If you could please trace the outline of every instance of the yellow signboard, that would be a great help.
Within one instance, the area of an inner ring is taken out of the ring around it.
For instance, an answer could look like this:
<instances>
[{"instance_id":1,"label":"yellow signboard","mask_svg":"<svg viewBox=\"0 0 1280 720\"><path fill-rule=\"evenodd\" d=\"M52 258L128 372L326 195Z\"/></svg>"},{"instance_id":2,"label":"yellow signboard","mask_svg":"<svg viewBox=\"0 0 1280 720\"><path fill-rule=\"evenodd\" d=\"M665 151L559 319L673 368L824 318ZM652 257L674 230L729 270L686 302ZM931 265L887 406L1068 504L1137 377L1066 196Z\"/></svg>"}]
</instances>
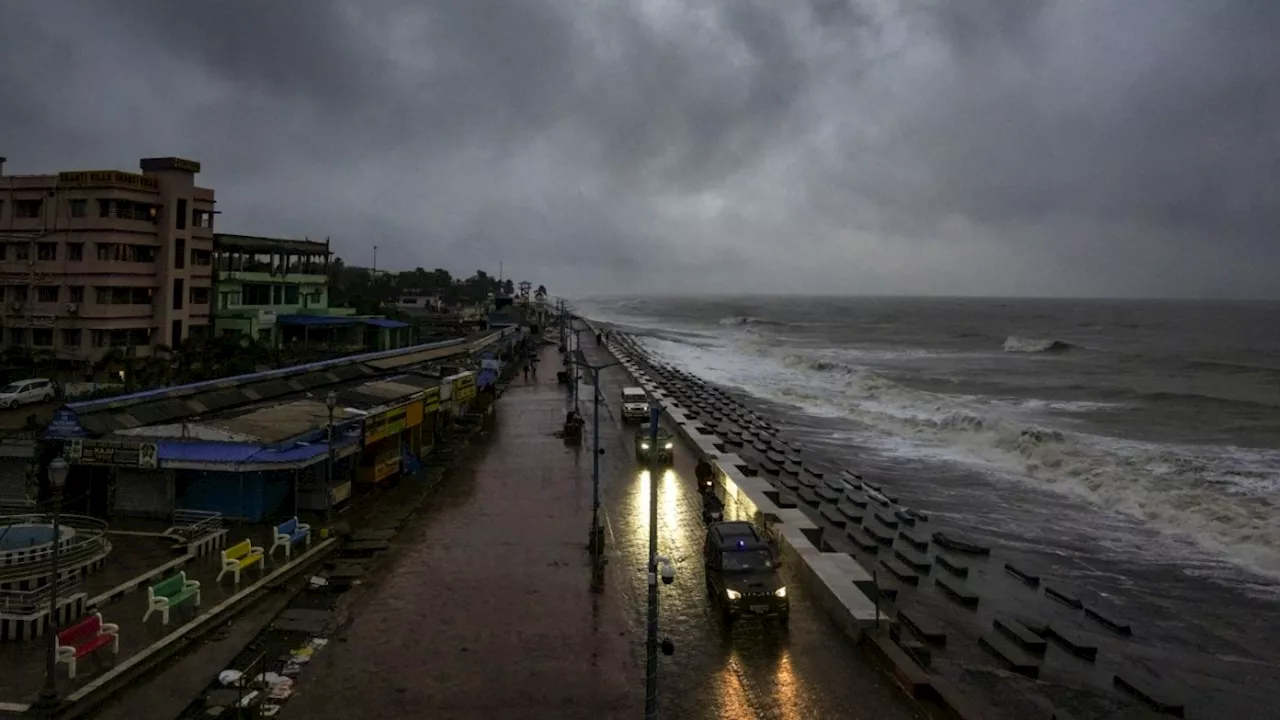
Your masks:
<instances>
[{"instance_id":1,"label":"yellow signboard","mask_svg":"<svg viewBox=\"0 0 1280 720\"><path fill-rule=\"evenodd\" d=\"M154 178L139 174L110 170L103 171L89 171L59 172L57 178L58 185L75 184L93 186L101 186L122 187L135 190L154 191L158 189L158 181Z\"/></svg>"},{"instance_id":2,"label":"yellow signboard","mask_svg":"<svg viewBox=\"0 0 1280 720\"><path fill-rule=\"evenodd\" d=\"M465 403L475 398L476 394L476 379L474 374L468 374L464 376L453 379L453 400L455 404Z\"/></svg>"},{"instance_id":3,"label":"yellow signboard","mask_svg":"<svg viewBox=\"0 0 1280 720\"><path fill-rule=\"evenodd\" d=\"M406 428L407 412L406 407L399 407L365 420L365 434L364 445L368 446L380 440L397 435Z\"/></svg>"},{"instance_id":4,"label":"yellow signboard","mask_svg":"<svg viewBox=\"0 0 1280 720\"><path fill-rule=\"evenodd\" d=\"M438 410L440 405L440 386L425 389L423 396L423 414L434 412Z\"/></svg>"},{"instance_id":5,"label":"yellow signboard","mask_svg":"<svg viewBox=\"0 0 1280 720\"><path fill-rule=\"evenodd\" d=\"M420 425L423 420L423 402L420 400L409 403L406 407L406 413L405 428L411 428Z\"/></svg>"}]
</instances>

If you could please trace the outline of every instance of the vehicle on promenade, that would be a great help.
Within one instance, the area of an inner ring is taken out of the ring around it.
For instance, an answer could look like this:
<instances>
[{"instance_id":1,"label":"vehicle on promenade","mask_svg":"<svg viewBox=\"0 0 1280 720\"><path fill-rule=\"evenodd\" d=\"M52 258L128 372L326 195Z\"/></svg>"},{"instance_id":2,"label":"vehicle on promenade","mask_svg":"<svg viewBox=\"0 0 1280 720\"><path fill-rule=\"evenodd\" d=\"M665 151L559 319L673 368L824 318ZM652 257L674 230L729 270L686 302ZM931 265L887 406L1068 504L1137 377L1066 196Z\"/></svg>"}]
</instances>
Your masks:
<instances>
[{"instance_id":1,"label":"vehicle on promenade","mask_svg":"<svg viewBox=\"0 0 1280 720\"><path fill-rule=\"evenodd\" d=\"M636 387L624 387L621 392L621 414L624 421L648 419L650 415L650 407L648 397L642 388Z\"/></svg>"},{"instance_id":2,"label":"vehicle on promenade","mask_svg":"<svg viewBox=\"0 0 1280 720\"><path fill-rule=\"evenodd\" d=\"M674 464L674 440L670 433L660 426L657 428L656 443L654 442L652 427L648 422L638 428L634 437L636 462L646 466L650 463L651 459L655 457L660 465L668 467Z\"/></svg>"},{"instance_id":3,"label":"vehicle on promenade","mask_svg":"<svg viewBox=\"0 0 1280 720\"><path fill-rule=\"evenodd\" d=\"M780 563L763 533L751 523L742 521L713 522L708 527L704 548L704 560L707 594L717 608L726 626L730 626L744 616L772 617L785 627L789 618L789 601L786 588L778 572Z\"/></svg>"}]
</instances>

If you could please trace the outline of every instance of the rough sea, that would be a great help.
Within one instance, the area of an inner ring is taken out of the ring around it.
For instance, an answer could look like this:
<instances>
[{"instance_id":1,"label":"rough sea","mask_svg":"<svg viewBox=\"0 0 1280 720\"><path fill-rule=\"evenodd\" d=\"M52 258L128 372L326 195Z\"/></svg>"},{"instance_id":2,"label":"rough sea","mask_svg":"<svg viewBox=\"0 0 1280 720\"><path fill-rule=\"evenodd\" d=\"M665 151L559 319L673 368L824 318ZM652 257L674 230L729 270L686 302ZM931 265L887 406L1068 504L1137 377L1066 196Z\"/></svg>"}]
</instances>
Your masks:
<instances>
[{"instance_id":1,"label":"rough sea","mask_svg":"<svg viewBox=\"0 0 1280 720\"><path fill-rule=\"evenodd\" d=\"M1157 601L1174 595L1193 605L1228 591L1255 612L1277 607L1280 596L1280 303L1010 299L736 297L732 298L598 298L576 301L577 312L638 335L644 344L669 362L754 398L792 433L837 464L880 477L917 507L963 519L1003 545L1040 555L1077 558L1082 573L1096 572L1092 590L1106 595L1145 596Z\"/></svg>"}]
</instances>

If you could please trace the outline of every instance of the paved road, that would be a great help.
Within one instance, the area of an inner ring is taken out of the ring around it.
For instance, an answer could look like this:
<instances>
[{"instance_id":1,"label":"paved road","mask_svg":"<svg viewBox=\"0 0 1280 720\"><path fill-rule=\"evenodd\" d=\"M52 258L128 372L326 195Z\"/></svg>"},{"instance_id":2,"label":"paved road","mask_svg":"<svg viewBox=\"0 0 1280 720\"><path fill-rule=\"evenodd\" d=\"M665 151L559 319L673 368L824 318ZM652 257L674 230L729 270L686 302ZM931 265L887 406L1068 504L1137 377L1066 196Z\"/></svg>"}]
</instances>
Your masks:
<instances>
[{"instance_id":1,"label":"paved road","mask_svg":"<svg viewBox=\"0 0 1280 720\"><path fill-rule=\"evenodd\" d=\"M618 421L613 401L602 405L602 473L611 560L604 595L591 595L584 548L590 513L591 452L567 448L552 434L564 417L566 391L553 383L559 360L551 352L544 356L540 381L515 382L499 404L497 425L487 452L444 484L410 542L356 607L345 637L316 659L282 717L313 720L362 716L385 718L635 718L643 715L645 560L647 553L647 478L633 465L630 432ZM659 480L661 551L677 563L677 583L662 588L661 632L675 640L676 655L660 659L663 716L669 718L921 718L879 672L868 665L794 584L790 628L744 624L726 633L709 611L698 557L702 535L699 500L692 482L692 457L679 447L676 470ZM624 382L622 369L606 370L603 395L613 399Z\"/></svg>"},{"instance_id":2,"label":"paved road","mask_svg":"<svg viewBox=\"0 0 1280 720\"><path fill-rule=\"evenodd\" d=\"M745 622L725 632L706 598L700 554L705 534L700 514L702 505L693 481L694 455L678 445L675 471L659 480L659 551L677 564L676 584L662 587L660 599L660 632L676 642L676 654L659 662L664 718L805 718L882 718L889 719L923 717L847 640L803 590L790 570L783 570L792 606L789 626L785 631L767 622ZM638 472L633 460L633 428L622 426L617 410L621 387L633 382L621 367L602 372L601 436L605 451L602 476L610 478L605 494L611 528L612 561L622 565L621 584L610 588L627 596L634 633L643 636L647 598L643 572L648 550L648 475ZM585 347L593 364L610 361L602 350ZM590 423L590 387L580 390L585 414Z\"/></svg>"},{"instance_id":3,"label":"paved road","mask_svg":"<svg viewBox=\"0 0 1280 720\"><path fill-rule=\"evenodd\" d=\"M41 403L25 405L12 409L0 409L0 429L7 430L17 430L24 429L28 416L35 415L38 423L42 427L48 423L57 409L66 402L60 399L49 403Z\"/></svg>"}]
</instances>

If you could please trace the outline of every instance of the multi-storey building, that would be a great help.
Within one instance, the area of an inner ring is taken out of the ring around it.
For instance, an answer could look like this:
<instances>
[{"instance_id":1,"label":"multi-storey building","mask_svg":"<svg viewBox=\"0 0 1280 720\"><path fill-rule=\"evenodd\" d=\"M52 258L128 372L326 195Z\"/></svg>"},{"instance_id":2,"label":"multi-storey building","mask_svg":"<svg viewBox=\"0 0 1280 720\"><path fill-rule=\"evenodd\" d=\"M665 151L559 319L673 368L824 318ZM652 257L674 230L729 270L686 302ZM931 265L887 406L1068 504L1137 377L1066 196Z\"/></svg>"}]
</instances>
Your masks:
<instances>
[{"instance_id":1,"label":"multi-storey building","mask_svg":"<svg viewBox=\"0 0 1280 720\"><path fill-rule=\"evenodd\" d=\"M274 345L281 340L276 318L300 314L329 315L328 266L331 253L327 242L225 234L217 234L214 241L215 289L215 325L218 332L247 335L259 341Z\"/></svg>"},{"instance_id":2,"label":"multi-storey building","mask_svg":"<svg viewBox=\"0 0 1280 720\"><path fill-rule=\"evenodd\" d=\"M59 360L93 362L113 347L126 348L137 357L149 356L156 345L176 346L189 336L202 336L210 325L214 191L193 184L201 164L172 156L140 160L141 174L116 171L75 171L44 175L4 175L4 158L0 158L0 316L4 344L54 352Z\"/></svg>"},{"instance_id":3,"label":"multi-storey building","mask_svg":"<svg viewBox=\"0 0 1280 720\"><path fill-rule=\"evenodd\" d=\"M357 315L353 307L330 307L329 262L332 255L328 242L223 234L214 237L215 295L215 329L220 335L247 336L258 342L275 347L286 345L305 350L382 350L400 348L409 341L409 324L379 316Z\"/></svg>"}]
</instances>

